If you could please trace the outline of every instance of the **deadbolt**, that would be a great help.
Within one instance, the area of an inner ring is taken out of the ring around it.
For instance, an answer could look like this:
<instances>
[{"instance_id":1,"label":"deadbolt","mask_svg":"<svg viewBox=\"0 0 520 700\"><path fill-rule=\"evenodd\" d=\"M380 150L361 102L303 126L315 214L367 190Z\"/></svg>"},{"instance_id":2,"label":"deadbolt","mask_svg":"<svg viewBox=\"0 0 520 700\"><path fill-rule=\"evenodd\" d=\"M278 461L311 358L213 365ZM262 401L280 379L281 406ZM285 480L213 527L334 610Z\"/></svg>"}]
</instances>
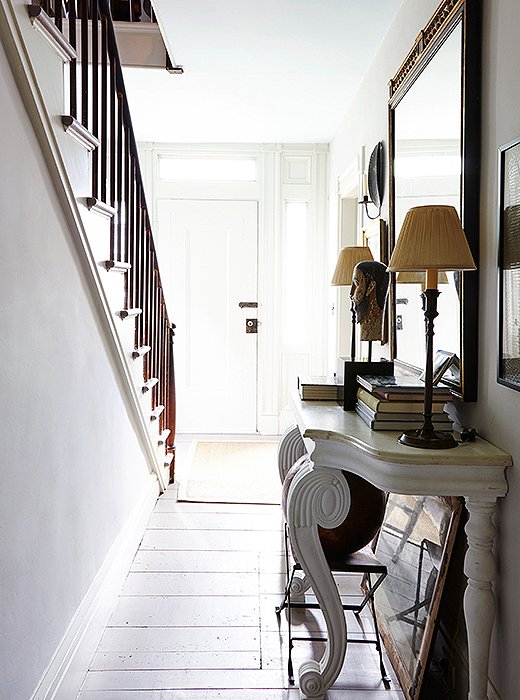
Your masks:
<instances>
[{"instance_id":1,"label":"deadbolt","mask_svg":"<svg viewBox=\"0 0 520 700\"><path fill-rule=\"evenodd\" d=\"M258 321L255 317L255 319L246 319L246 333L257 333L258 331Z\"/></svg>"}]
</instances>

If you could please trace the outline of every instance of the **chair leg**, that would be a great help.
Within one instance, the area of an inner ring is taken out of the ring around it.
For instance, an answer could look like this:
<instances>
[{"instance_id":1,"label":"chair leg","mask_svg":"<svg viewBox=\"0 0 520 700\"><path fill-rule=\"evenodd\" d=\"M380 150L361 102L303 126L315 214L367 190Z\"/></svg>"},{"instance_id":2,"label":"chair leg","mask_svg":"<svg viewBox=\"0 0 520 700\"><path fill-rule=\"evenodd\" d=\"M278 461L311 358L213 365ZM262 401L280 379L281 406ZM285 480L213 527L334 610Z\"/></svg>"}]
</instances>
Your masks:
<instances>
[{"instance_id":1,"label":"chair leg","mask_svg":"<svg viewBox=\"0 0 520 700\"><path fill-rule=\"evenodd\" d=\"M291 640L289 642L289 646L288 669L288 681L290 685L294 685L295 683L294 679L294 675L292 659L292 652L293 644Z\"/></svg>"},{"instance_id":2,"label":"chair leg","mask_svg":"<svg viewBox=\"0 0 520 700\"><path fill-rule=\"evenodd\" d=\"M286 522L284 525L284 534L285 556L286 578L286 585L285 594L281 604L275 607L275 612L279 617L283 610L287 607L288 595L288 591L292 581L292 577L294 574L294 568L292 574L290 574L289 556L288 537L288 528Z\"/></svg>"},{"instance_id":3,"label":"chair leg","mask_svg":"<svg viewBox=\"0 0 520 700\"><path fill-rule=\"evenodd\" d=\"M296 563L290 570L289 555L289 548L288 527L285 523L284 532L285 554L286 576L286 586L284 596L280 605L275 607L275 613L279 618L282 611L287 607L288 633L288 681L290 685L294 685L294 672L292 658L293 643L292 636L291 587L294 577L295 571L302 568Z\"/></svg>"},{"instance_id":4,"label":"chair leg","mask_svg":"<svg viewBox=\"0 0 520 700\"><path fill-rule=\"evenodd\" d=\"M386 670L383 658L382 648L380 635L378 626L374 600L372 595L369 604L372 614L373 621L376 640L376 648L378 652L381 677L386 689L390 688L391 679ZM369 573L367 575L369 586L371 586L371 578Z\"/></svg>"},{"instance_id":5,"label":"chair leg","mask_svg":"<svg viewBox=\"0 0 520 700\"><path fill-rule=\"evenodd\" d=\"M292 637L292 617L291 594L291 589L292 579L297 566L294 566L291 577L288 583L286 591L287 607L288 635L288 681L290 685L294 685L294 675L292 659L293 640Z\"/></svg>"}]
</instances>

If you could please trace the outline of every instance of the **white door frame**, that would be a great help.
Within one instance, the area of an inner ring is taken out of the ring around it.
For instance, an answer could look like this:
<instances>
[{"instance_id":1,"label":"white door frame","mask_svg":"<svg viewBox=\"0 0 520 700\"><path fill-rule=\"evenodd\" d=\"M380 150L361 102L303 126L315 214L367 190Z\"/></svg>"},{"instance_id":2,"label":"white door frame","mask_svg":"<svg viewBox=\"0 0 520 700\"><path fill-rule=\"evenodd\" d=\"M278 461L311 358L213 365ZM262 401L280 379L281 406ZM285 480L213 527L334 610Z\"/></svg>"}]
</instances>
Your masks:
<instances>
[{"instance_id":1,"label":"white door frame","mask_svg":"<svg viewBox=\"0 0 520 700\"><path fill-rule=\"evenodd\" d=\"M281 434L290 416L287 398L288 390L293 388L294 373L324 374L327 366L327 301L330 282L327 257L328 215L327 198L328 144L289 145L279 144L178 144L147 143L139 145L147 194L154 224L156 225L156 203L159 198L193 199L251 200L258 201L258 316L259 322L258 345L258 386L257 399L258 433L267 435ZM281 344L281 301L283 293L283 237L285 201L308 201L309 255L312 265L308 279L312 304L308 310L313 330L307 347L296 354ZM206 182L202 183L166 182L159 180L159 157L174 156L252 157L257 159L258 175L256 182Z\"/></svg>"}]
</instances>

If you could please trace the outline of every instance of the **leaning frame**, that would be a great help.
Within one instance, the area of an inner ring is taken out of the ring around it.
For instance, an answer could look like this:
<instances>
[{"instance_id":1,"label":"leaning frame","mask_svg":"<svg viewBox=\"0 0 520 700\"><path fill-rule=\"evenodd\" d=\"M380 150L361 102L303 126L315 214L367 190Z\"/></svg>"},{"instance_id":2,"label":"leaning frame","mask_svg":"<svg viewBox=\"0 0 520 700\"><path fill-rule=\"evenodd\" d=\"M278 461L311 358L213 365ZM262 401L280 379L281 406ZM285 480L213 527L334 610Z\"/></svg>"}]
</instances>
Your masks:
<instances>
[{"instance_id":1,"label":"leaning frame","mask_svg":"<svg viewBox=\"0 0 520 700\"><path fill-rule=\"evenodd\" d=\"M427 670L436 632L445 582L463 510L463 500L453 497L435 497L401 496L390 494L384 521L374 546L378 559L387 566L388 574L375 597L376 614L381 636L391 662L407 700L418 700ZM411 565L409 550L423 548L423 544L428 538L428 529L421 525L421 517L428 508L426 501L445 509L447 517L438 530L438 550L439 559L428 573L428 581L436 571L429 593L424 570L422 585L420 568L417 576L415 605L409 606L408 610L394 609L389 616L388 601L393 599L386 591L392 587L392 580L400 581L399 568L402 564L408 572ZM405 500L415 502L415 512L408 513L408 521L403 529L402 538L395 551L399 554L393 557L388 550L387 533L397 540L396 529L392 522L393 507L399 508ZM412 659L407 661L403 652L403 638L402 629L405 625L416 626L412 631L411 642L412 648L418 645ZM397 629L394 622L400 617L402 621L401 630ZM421 542L415 541L424 536ZM422 603L417 603L419 596ZM420 635L415 634L420 628Z\"/></svg>"}]
</instances>

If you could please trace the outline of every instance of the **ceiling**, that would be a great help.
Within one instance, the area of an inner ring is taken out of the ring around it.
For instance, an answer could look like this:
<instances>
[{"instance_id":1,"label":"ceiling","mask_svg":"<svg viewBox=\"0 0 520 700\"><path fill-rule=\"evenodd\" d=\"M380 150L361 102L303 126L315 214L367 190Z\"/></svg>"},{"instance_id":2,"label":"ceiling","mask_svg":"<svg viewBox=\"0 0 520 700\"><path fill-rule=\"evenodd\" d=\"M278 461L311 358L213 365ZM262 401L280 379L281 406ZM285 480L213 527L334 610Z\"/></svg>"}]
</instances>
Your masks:
<instances>
[{"instance_id":1,"label":"ceiling","mask_svg":"<svg viewBox=\"0 0 520 700\"><path fill-rule=\"evenodd\" d=\"M140 141L207 143L328 143L334 135L348 106L400 5L402 0L218 0L152 0L173 61L184 66L184 75L172 75L164 70L133 68L125 68L125 76L136 137Z\"/></svg>"}]
</instances>

